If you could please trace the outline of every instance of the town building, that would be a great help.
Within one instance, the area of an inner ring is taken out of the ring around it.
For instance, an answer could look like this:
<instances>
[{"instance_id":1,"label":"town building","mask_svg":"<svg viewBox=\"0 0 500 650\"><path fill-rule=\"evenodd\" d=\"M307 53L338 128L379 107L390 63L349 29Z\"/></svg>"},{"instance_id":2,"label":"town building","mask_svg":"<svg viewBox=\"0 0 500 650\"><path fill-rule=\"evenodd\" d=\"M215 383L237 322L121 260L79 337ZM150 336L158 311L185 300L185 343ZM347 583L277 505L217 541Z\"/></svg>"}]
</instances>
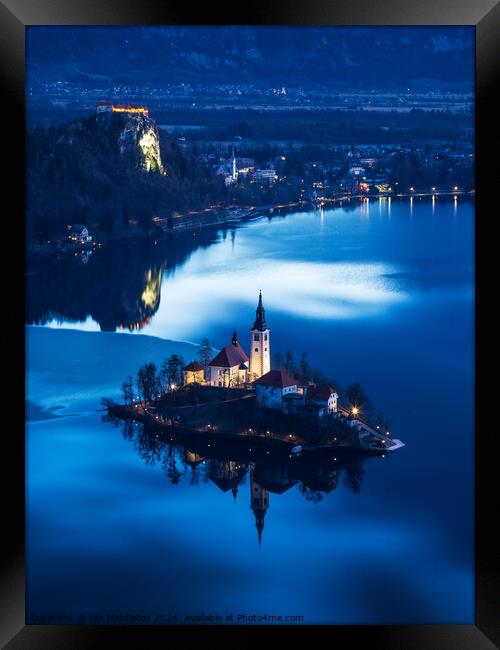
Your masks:
<instances>
[{"instance_id":1,"label":"town building","mask_svg":"<svg viewBox=\"0 0 500 650\"><path fill-rule=\"evenodd\" d=\"M283 399L289 394L297 392L297 380L289 376L285 370L270 370L254 382L256 393L256 400L258 405L266 408L270 408L283 411Z\"/></svg>"},{"instance_id":2,"label":"town building","mask_svg":"<svg viewBox=\"0 0 500 650\"><path fill-rule=\"evenodd\" d=\"M92 242L92 237L89 233L88 229L85 225L81 224L73 224L68 227L68 240L82 244L88 244Z\"/></svg>"},{"instance_id":3,"label":"town building","mask_svg":"<svg viewBox=\"0 0 500 650\"><path fill-rule=\"evenodd\" d=\"M254 173L254 178L257 180L263 180L271 183L277 180L278 177L274 169L256 169Z\"/></svg>"},{"instance_id":4,"label":"town building","mask_svg":"<svg viewBox=\"0 0 500 650\"><path fill-rule=\"evenodd\" d=\"M256 311L256 318L251 330L250 353L250 381L254 381L271 370L270 343L270 331L265 319L265 311L262 300L262 293L259 291L259 299Z\"/></svg>"},{"instance_id":5,"label":"town building","mask_svg":"<svg viewBox=\"0 0 500 650\"><path fill-rule=\"evenodd\" d=\"M210 385L221 387L235 387L244 384L248 379L248 358L237 339L236 331L233 334L231 345L225 346L214 358L209 364L210 374Z\"/></svg>"},{"instance_id":6,"label":"town building","mask_svg":"<svg viewBox=\"0 0 500 650\"><path fill-rule=\"evenodd\" d=\"M205 378L204 373L204 368L202 364L196 361L192 361L192 362L185 366L183 370L184 376L184 384L195 383L204 383Z\"/></svg>"}]
</instances>

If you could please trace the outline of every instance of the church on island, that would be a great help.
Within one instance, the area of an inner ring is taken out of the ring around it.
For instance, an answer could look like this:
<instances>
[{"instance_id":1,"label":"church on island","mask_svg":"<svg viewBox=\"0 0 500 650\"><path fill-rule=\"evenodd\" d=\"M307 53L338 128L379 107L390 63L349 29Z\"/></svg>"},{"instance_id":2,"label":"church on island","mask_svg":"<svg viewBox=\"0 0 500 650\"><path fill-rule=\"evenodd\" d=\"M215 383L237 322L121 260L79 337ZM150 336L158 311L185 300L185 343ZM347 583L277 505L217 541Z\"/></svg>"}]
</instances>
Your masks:
<instances>
[{"instance_id":1,"label":"church on island","mask_svg":"<svg viewBox=\"0 0 500 650\"><path fill-rule=\"evenodd\" d=\"M206 376L204 367L198 361L193 361L184 368L184 383L197 383L224 388L255 388L257 405L278 410L291 415L300 410L307 409L319 417L336 412L338 396L334 389L328 385L314 386L299 386L298 381L284 370L271 370L270 330L267 324L262 298L260 291L256 313L256 317L250 332L250 356L247 355L237 338L237 333L233 332L231 343L220 350L208 365Z\"/></svg>"},{"instance_id":2,"label":"church on island","mask_svg":"<svg viewBox=\"0 0 500 650\"><path fill-rule=\"evenodd\" d=\"M238 341L236 332L233 333L231 344L224 347L209 364L209 375L208 380L211 386L228 387L237 387L255 381L271 370L270 353L270 332L265 319L265 311L262 301L262 296L260 292L256 314L256 318L250 333L250 359L247 355Z\"/></svg>"}]
</instances>

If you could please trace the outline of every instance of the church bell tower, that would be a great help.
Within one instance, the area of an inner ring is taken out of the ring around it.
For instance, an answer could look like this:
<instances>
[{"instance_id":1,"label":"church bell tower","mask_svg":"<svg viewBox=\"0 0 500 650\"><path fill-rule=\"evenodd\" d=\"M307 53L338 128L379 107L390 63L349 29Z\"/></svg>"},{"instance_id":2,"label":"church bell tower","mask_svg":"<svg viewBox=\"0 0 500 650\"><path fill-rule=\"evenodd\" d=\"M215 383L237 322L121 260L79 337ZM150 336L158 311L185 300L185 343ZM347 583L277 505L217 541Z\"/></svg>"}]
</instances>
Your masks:
<instances>
[{"instance_id":1,"label":"church bell tower","mask_svg":"<svg viewBox=\"0 0 500 650\"><path fill-rule=\"evenodd\" d=\"M265 311L262 301L262 295L260 291L258 305L256 311L256 318L251 331L250 354L250 381L254 381L271 370L270 353L270 331L265 320Z\"/></svg>"},{"instance_id":2,"label":"church bell tower","mask_svg":"<svg viewBox=\"0 0 500 650\"><path fill-rule=\"evenodd\" d=\"M255 521L258 534L259 545L261 544L264 525L264 521L266 513L269 507L269 494L267 490L259 485L254 479L253 473L255 468L251 467L250 483L251 503L251 508L255 516Z\"/></svg>"}]
</instances>

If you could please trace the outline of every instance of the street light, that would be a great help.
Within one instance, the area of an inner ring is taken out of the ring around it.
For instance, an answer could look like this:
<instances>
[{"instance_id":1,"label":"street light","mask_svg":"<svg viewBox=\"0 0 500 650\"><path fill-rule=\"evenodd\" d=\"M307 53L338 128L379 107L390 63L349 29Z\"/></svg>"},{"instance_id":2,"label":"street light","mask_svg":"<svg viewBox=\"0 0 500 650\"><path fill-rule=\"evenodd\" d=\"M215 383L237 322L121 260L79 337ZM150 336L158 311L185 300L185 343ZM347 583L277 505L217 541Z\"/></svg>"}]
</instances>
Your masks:
<instances>
[{"instance_id":1,"label":"street light","mask_svg":"<svg viewBox=\"0 0 500 650\"><path fill-rule=\"evenodd\" d=\"M352 409L352 413L355 417L359 412L359 408L355 406Z\"/></svg>"}]
</instances>

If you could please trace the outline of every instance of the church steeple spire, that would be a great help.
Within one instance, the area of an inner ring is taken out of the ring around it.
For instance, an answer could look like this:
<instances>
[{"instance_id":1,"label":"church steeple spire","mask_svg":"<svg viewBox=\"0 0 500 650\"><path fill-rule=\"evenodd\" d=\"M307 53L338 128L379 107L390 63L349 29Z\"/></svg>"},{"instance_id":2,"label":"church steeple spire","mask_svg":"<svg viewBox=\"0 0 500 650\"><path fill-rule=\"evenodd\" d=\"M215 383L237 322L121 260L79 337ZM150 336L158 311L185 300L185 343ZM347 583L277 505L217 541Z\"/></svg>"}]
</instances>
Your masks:
<instances>
[{"instance_id":1,"label":"church steeple spire","mask_svg":"<svg viewBox=\"0 0 500 650\"><path fill-rule=\"evenodd\" d=\"M259 295L259 300L258 305L256 311L256 318L252 329L262 331L268 329L267 325L265 321L265 310L263 306L262 298L262 294L260 290Z\"/></svg>"},{"instance_id":2,"label":"church steeple spire","mask_svg":"<svg viewBox=\"0 0 500 650\"><path fill-rule=\"evenodd\" d=\"M271 370L270 353L270 331L266 322L265 313L262 300L262 293L260 290L258 304L256 310L256 317L251 331L250 374L250 381L254 381Z\"/></svg>"},{"instance_id":3,"label":"church steeple spire","mask_svg":"<svg viewBox=\"0 0 500 650\"><path fill-rule=\"evenodd\" d=\"M231 175L233 180L237 180L237 168L235 154L234 149L234 145L232 148L231 168Z\"/></svg>"}]
</instances>

